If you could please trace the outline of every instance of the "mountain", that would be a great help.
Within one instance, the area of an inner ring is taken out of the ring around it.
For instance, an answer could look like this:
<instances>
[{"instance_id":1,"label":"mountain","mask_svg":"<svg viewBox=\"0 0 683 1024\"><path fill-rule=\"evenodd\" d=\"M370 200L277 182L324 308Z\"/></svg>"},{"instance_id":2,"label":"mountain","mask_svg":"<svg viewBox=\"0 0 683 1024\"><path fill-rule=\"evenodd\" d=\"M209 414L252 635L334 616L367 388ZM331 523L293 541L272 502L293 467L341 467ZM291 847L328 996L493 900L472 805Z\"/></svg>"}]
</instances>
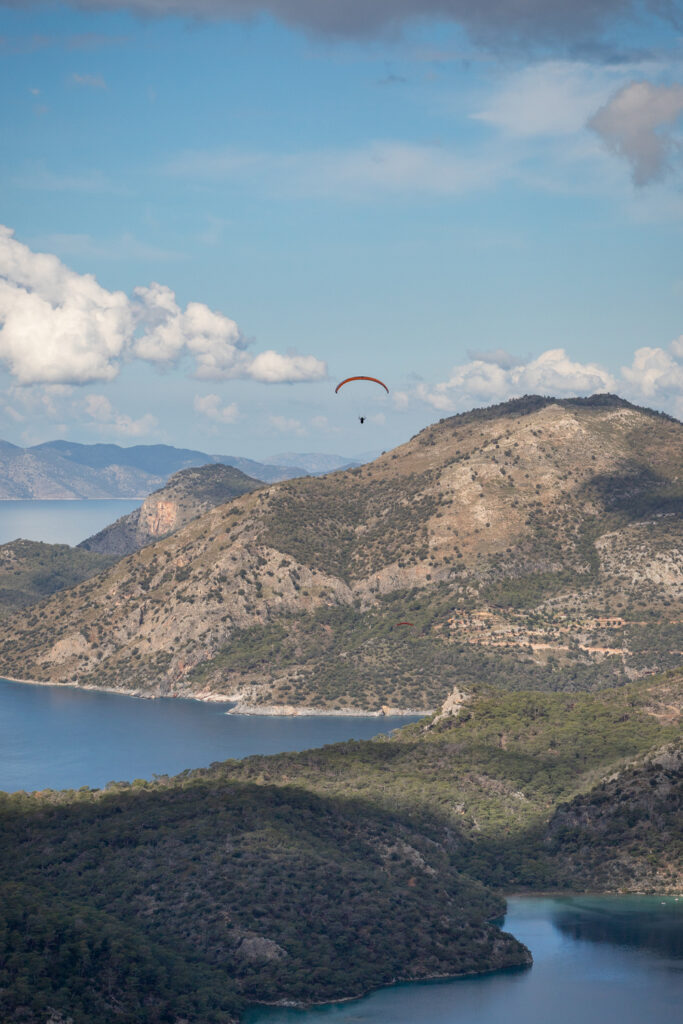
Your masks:
<instances>
[{"instance_id":1,"label":"mountain","mask_svg":"<svg viewBox=\"0 0 683 1024\"><path fill-rule=\"evenodd\" d=\"M62 544L50 544L25 540L16 540L0 546L0 617L4 618L12 612L42 600L61 589L71 587L110 566L116 559L110 556L81 550Z\"/></svg>"},{"instance_id":2,"label":"mountain","mask_svg":"<svg viewBox=\"0 0 683 1024\"><path fill-rule=\"evenodd\" d=\"M181 470L171 476L166 485L148 496L140 507L80 543L77 548L102 554L111 554L121 557L178 530L188 522L217 505L225 503L240 495L250 492L262 486L261 482L249 477L234 467L221 465L207 465Z\"/></svg>"},{"instance_id":3,"label":"mountain","mask_svg":"<svg viewBox=\"0 0 683 1024\"><path fill-rule=\"evenodd\" d=\"M337 455L316 453L283 453L276 455L268 456L267 460L269 464L277 466L290 466L294 465L303 467L309 475L318 475L343 469L350 468L360 465L360 461Z\"/></svg>"},{"instance_id":4,"label":"mountain","mask_svg":"<svg viewBox=\"0 0 683 1024\"><path fill-rule=\"evenodd\" d=\"M57 440L25 449L0 440L0 499L76 499L141 498L163 485L171 475L183 469L208 464L218 464L232 466L255 479L271 482L304 475L306 471L300 466L269 465L236 456L216 455L164 445L139 445L126 448L111 444L89 445Z\"/></svg>"},{"instance_id":5,"label":"mountain","mask_svg":"<svg viewBox=\"0 0 683 1024\"><path fill-rule=\"evenodd\" d=\"M456 684L471 691L484 682L500 689L582 691L625 683L647 673L675 666L681 660L681 522L683 426L676 420L605 394L588 399L555 399L533 396L442 420L369 465L328 475L279 482L214 508L169 537L126 558L102 574L41 604L28 622L20 613L7 623L0 645L0 671L19 678L113 687L146 694L211 695L240 701L239 710L293 712L308 707L341 711L436 708Z\"/></svg>"},{"instance_id":6,"label":"mountain","mask_svg":"<svg viewBox=\"0 0 683 1024\"><path fill-rule=\"evenodd\" d=\"M253 1004L306 1005L356 996L382 984L529 965L533 953L491 921L504 913L503 890L678 891L683 880L680 835L680 724L683 675L680 670L596 693L489 692L465 697L455 692L437 715L372 741L351 741L301 753L250 757L155 780L111 783L103 790L0 794L0 855L4 867L0 895L0 1012L6 1024L43 1024L48 1006L52 1021L94 1024L168 1021L233 1023Z\"/></svg>"}]
</instances>

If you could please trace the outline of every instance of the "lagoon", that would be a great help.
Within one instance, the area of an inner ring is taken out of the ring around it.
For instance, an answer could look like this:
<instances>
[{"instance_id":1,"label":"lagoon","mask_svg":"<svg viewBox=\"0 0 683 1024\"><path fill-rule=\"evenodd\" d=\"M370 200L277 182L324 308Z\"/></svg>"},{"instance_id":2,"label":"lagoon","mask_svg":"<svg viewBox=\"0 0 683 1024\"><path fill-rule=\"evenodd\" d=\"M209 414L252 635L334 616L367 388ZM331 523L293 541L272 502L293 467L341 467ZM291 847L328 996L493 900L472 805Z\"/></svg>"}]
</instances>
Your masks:
<instances>
[{"instance_id":1,"label":"lagoon","mask_svg":"<svg viewBox=\"0 0 683 1024\"><path fill-rule=\"evenodd\" d=\"M579 896L570 898L510 897L504 927L529 947L534 957L533 967L458 980L400 985L383 989L358 1000L305 1010L270 1008L252 1010L245 1018L245 1024L419 1024L612 1024L680 1024L683 1001L683 897L677 902L670 896Z\"/></svg>"},{"instance_id":2,"label":"lagoon","mask_svg":"<svg viewBox=\"0 0 683 1024\"><path fill-rule=\"evenodd\" d=\"M228 715L225 704L166 698L148 700L118 694L67 687L24 684L0 679L0 791L102 787L109 781L131 781L136 778L151 779L154 774L176 774L188 768L206 767L213 761L287 751L296 751L351 739L367 739L418 719L414 716L377 718L320 716L288 718Z\"/></svg>"}]
</instances>

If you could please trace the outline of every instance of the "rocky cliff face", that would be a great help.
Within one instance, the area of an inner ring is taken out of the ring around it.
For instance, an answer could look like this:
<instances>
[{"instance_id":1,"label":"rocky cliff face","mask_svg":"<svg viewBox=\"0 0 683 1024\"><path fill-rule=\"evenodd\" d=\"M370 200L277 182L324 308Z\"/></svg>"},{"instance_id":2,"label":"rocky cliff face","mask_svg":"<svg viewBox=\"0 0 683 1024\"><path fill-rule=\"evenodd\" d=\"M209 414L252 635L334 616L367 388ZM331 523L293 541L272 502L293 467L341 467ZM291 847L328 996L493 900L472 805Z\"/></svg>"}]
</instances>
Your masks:
<instances>
[{"instance_id":1,"label":"rocky cliff face","mask_svg":"<svg viewBox=\"0 0 683 1024\"><path fill-rule=\"evenodd\" d=\"M213 508L168 537L129 556L106 573L42 605L31 624L15 617L0 649L0 670L18 677L107 686L150 693L236 697L247 693L250 703L331 708L436 707L454 687L485 681L499 686L578 689L613 683L679 662L682 582L680 518L682 487L683 426L676 421L604 395L591 400L527 399L446 419L363 468L275 484ZM150 506L144 533L167 527L174 512Z\"/></svg>"},{"instance_id":2,"label":"rocky cliff face","mask_svg":"<svg viewBox=\"0 0 683 1024\"><path fill-rule=\"evenodd\" d=\"M207 465L202 467L185 469L173 475L165 486L147 497L140 507L81 543L80 548L102 554L127 555L170 534L208 510L258 488L261 484L233 467L218 465Z\"/></svg>"}]
</instances>

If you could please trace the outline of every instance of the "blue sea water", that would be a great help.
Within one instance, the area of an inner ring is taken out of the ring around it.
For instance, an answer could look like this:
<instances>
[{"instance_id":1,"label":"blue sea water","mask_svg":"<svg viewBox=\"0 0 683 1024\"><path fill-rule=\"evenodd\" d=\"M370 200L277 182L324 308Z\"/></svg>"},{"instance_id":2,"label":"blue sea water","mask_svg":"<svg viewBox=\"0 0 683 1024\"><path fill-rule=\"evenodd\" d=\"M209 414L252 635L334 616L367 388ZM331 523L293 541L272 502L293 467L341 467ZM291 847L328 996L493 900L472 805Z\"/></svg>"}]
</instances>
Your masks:
<instances>
[{"instance_id":1,"label":"blue sea water","mask_svg":"<svg viewBox=\"0 0 683 1024\"><path fill-rule=\"evenodd\" d=\"M177 774L185 769L207 766L213 761L312 748L349 739L366 739L416 720L413 716L379 718L318 716L290 718L228 715L225 705L170 698L151 700L69 687L22 684L0 679L0 790L10 791L55 788L101 787L111 780L151 779L154 774Z\"/></svg>"},{"instance_id":2,"label":"blue sea water","mask_svg":"<svg viewBox=\"0 0 683 1024\"><path fill-rule=\"evenodd\" d=\"M29 500L0 500L0 545L19 538L29 540L75 545L139 506L142 500L113 500L78 500L70 501L48 500L43 501Z\"/></svg>"},{"instance_id":3,"label":"blue sea water","mask_svg":"<svg viewBox=\"0 0 683 1024\"><path fill-rule=\"evenodd\" d=\"M250 1011L244 1024L680 1024L683 1017L683 897L677 902L670 896L582 897L568 898L520 897L510 898L504 928L530 947L534 958L533 967L458 980L400 985L383 989L358 1000L305 1010L266 1008Z\"/></svg>"}]
</instances>

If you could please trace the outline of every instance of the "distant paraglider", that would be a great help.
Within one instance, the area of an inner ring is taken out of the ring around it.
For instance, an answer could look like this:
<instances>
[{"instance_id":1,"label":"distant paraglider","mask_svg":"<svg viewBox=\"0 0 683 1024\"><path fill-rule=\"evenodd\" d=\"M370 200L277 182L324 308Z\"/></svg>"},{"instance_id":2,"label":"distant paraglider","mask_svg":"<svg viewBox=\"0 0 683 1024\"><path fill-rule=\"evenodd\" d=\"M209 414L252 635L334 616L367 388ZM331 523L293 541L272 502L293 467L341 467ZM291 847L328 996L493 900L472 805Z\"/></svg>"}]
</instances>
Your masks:
<instances>
[{"instance_id":1,"label":"distant paraglider","mask_svg":"<svg viewBox=\"0 0 683 1024\"><path fill-rule=\"evenodd\" d=\"M379 385L389 394L389 389L386 384L382 381L380 379L368 376L353 376L344 379L335 387L335 394L338 394L343 387L347 384L358 381L367 381ZM367 416L365 414L357 416L361 426L365 423Z\"/></svg>"},{"instance_id":2,"label":"distant paraglider","mask_svg":"<svg viewBox=\"0 0 683 1024\"><path fill-rule=\"evenodd\" d=\"M397 623L397 626L406 626L410 627L414 626L414 622L402 621Z\"/></svg>"},{"instance_id":3,"label":"distant paraglider","mask_svg":"<svg viewBox=\"0 0 683 1024\"><path fill-rule=\"evenodd\" d=\"M361 380L375 383L383 387L387 394L389 394L389 389L384 382L376 378L368 376L352 376L341 381L335 388L335 393L338 393L343 386L353 381L359 381Z\"/></svg>"}]
</instances>

